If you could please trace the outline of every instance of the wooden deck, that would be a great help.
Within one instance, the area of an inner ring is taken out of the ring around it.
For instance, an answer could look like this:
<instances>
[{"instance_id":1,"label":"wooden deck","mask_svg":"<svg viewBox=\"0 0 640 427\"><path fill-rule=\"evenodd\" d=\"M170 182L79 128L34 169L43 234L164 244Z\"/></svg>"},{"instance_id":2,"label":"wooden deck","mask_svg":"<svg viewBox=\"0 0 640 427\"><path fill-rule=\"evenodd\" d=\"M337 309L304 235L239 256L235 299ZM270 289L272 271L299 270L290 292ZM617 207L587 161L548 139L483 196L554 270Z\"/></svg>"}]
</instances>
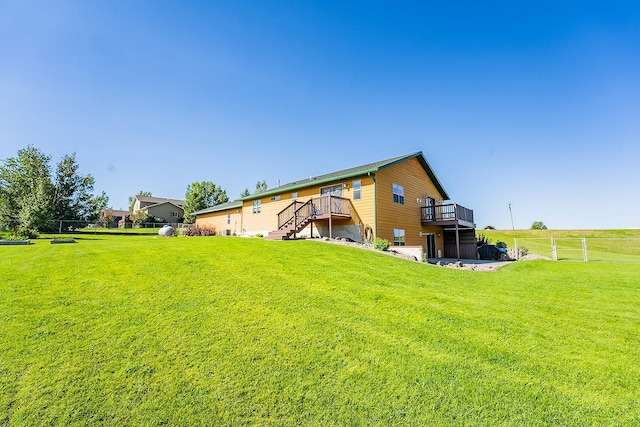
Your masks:
<instances>
[{"instance_id":1,"label":"wooden deck","mask_svg":"<svg viewBox=\"0 0 640 427\"><path fill-rule=\"evenodd\" d=\"M307 202L295 201L278 213L278 230L269 233L267 238L271 239L284 240L289 239L292 234L294 236L303 229L311 222L319 220L328 220L330 237L332 233L332 220L337 219L352 218L353 210L350 199L331 195L316 197L309 200Z\"/></svg>"},{"instance_id":2,"label":"wooden deck","mask_svg":"<svg viewBox=\"0 0 640 427\"><path fill-rule=\"evenodd\" d=\"M473 210L464 207L455 203L452 204L438 205L426 207L421 207L421 221L423 225L430 225L448 227L475 228Z\"/></svg>"}]
</instances>

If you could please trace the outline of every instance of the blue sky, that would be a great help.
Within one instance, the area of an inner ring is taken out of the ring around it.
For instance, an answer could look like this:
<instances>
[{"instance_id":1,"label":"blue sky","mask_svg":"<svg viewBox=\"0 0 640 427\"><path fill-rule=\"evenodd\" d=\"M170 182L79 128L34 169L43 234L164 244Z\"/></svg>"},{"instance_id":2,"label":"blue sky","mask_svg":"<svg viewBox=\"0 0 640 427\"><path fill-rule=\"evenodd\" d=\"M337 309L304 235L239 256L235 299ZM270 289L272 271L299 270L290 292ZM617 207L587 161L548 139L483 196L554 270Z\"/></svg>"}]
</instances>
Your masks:
<instances>
[{"instance_id":1,"label":"blue sky","mask_svg":"<svg viewBox=\"0 0 640 427\"><path fill-rule=\"evenodd\" d=\"M76 153L82 172L96 177L96 191L106 191L114 208L127 208L128 197L143 189L159 196L182 198L189 182L209 180L225 188L232 199L264 178L269 186L413 152L422 150L452 199L474 210L478 227L510 228L509 202L516 228L527 228L538 219L554 229L640 227L640 14L639 1L434 2L148 1L59 1L41 2L0 0L0 158L15 156L18 149L32 144L59 161L64 154Z\"/></svg>"}]
</instances>

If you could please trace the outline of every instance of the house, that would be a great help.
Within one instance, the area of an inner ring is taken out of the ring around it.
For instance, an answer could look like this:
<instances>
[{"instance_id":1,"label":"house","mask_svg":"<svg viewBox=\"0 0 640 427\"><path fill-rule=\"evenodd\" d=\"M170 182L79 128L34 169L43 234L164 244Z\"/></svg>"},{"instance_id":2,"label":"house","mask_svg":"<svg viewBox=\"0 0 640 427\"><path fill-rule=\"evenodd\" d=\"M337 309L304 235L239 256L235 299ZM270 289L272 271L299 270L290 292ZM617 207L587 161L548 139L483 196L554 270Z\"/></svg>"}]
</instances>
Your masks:
<instances>
[{"instance_id":1,"label":"house","mask_svg":"<svg viewBox=\"0 0 640 427\"><path fill-rule=\"evenodd\" d=\"M223 234L262 235L272 239L288 239L300 236L319 237L344 237L359 242L370 241L378 237L386 239L394 246L420 246L428 257L476 258L475 225L473 221L473 211L457 204L448 202L449 197L421 151L402 156L293 182L230 202L195 212L197 226L211 226Z\"/></svg>"},{"instance_id":2,"label":"house","mask_svg":"<svg viewBox=\"0 0 640 427\"><path fill-rule=\"evenodd\" d=\"M127 218L131 213L127 210L115 210L109 209L111 210L104 210L101 214L101 216L113 218L111 224L108 224L109 228L113 227L116 228L123 226Z\"/></svg>"},{"instance_id":3,"label":"house","mask_svg":"<svg viewBox=\"0 0 640 427\"><path fill-rule=\"evenodd\" d=\"M135 215L140 210L145 211L147 214L163 220L170 223L182 222L184 215L184 211L183 207L185 203L184 200L156 197L136 195L133 200L131 215Z\"/></svg>"}]
</instances>

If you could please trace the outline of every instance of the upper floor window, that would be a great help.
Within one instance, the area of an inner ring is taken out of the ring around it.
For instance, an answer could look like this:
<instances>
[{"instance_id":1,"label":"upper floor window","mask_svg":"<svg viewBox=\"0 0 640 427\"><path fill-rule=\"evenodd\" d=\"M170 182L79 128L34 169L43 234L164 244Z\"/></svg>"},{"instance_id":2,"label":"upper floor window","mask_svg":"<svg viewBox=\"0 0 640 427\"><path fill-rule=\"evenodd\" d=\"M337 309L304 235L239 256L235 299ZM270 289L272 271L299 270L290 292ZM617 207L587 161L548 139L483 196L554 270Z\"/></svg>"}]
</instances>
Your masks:
<instances>
[{"instance_id":1,"label":"upper floor window","mask_svg":"<svg viewBox=\"0 0 640 427\"><path fill-rule=\"evenodd\" d=\"M296 199L298 198L298 193L296 192L292 192L291 195L291 199L295 200Z\"/></svg>"},{"instance_id":2,"label":"upper floor window","mask_svg":"<svg viewBox=\"0 0 640 427\"><path fill-rule=\"evenodd\" d=\"M361 198L361 180L355 180L352 182L353 196L353 200L360 200Z\"/></svg>"},{"instance_id":3,"label":"upper floor window","mask_svg":"<svg viewBox=\"0 0 640 427\"><path fill-rule=\"evenodd\" d=\"M261 212L261 200L254 200L253 203L253 214L257 214Z\"/></svg>"},{"instance_id":4,"label":"upper floor window","mask_svg":"<svg viewBox=\"0 0 640 427\"><path fill-rule=\"evenodd\" d=\"M178 218L179 216L179 212L175 211L173 211L172 210L171 215L174 218Z\"/></svg>"},{"instance_id":5,"label":"upper floor window","mask_svg":"<svg viewBox=\"0 0 640 427\"><path fill-rule=\"evenodd\" d=\"M321 188L321 190L320 194L323 195L327 195L331 194L332 195L341 197L342 195L342 190L343 186L340 184L338 185Z\"/></svg>"},{"instance_id":6,"label":"upper floor window","mask_svg":"<svg viewBox=\"0 0 640 427\"><path fill-rule=\"evenodd\" d=\"M403 229L393 229L394 238L392 243L396 246L405 246L405 230Z\"/></svg>"},{"instance_id":7,"label":"upper floor window","mask_svg":"<svg viewBox=\"0 0 640 427\"><path fill-rule=\"evenodd\" d=\"M394 183L393 186L393 202L396 203L400 204L404 204L404 187Z\"/></svg>"},{"instance_id":8,"label":"upper floor window","mask_svg":"<svg viewBox=\"0 0 640 427\"><path fill-rule=\"evenodd\" d=\"M273 201L276 201L281 200L281 196L279 195L271 197L272 202Z\"/></svg>"}]
</instances>

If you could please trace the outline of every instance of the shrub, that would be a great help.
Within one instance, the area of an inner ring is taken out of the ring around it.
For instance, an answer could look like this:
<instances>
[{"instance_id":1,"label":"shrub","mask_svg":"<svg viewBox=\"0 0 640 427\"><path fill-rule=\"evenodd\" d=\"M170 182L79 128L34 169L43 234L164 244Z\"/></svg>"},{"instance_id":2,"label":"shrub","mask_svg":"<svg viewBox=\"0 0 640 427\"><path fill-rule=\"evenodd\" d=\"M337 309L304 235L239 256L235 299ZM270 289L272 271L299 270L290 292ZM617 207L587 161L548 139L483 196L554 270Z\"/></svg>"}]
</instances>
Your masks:
<instances>
[{"instance_id":1,"label":"shrub","mask_svg":"<svg viewBox=\"0 0 640 427\"><path fill-rule=\"evenodd\" d=\"M375 238L373 243L373 247L378 250L385 251L387 251L390 245L388 240L386 239L379 238Z\"/></svg>"},{"instance_id":2,"label":"shrub","mask_svg":"<svg viewBox=\"0 0 640 427\"><path fill-rule=\"evenodd\" d=\"M483 229L488 230L493 230L497 229L495 227L491 225L488 225Z\"/></svg>"},{"instance_id":3,"label":"shrub","mask_svg":"<svg viewBox=\"0 0 640 427\"><path fill-rule=\"evenodd\" d=\"M257 233L255 236L259 238L261 238L265 236L261 233Z\"/></svg>"},{"instance_id":4,"label":"shrub","mask_svg":"<svg viewBox=\"0 0 640 427\"><path fill-rule=\"evenodd\" d=\"M16 231L15 238L16 236L16 240L38 239L39 235L38 231L37 229L20 226Z\"/></svg>"},{"instance_id":5,"label":"shrub","mask_svg":"<svg viewBox=\"0 0 640 427\"><path fill-rule=\"evenodd\" d=\"M507 244L506 243L501 241L497 241L495 244L496 247L499 248L507 248Z\"/></svg>"},{"instance_id":6,"label":"shrub","mask_svg":"<svg viewBox=\"0 0 640 427\"><path fill-rule=\"evenodd\" d=\"M183 230L182 236L216 236L216 231L215 227L193 226L184 229Z\"/></svg>"},{"instance_id":7,"label":"shrub","mask_svg":"<svg viewBox=\"0 0 640 427\"><path fill-rule=\"evenodd\" d=\"M547 230L547 226L541 221L536 221L532 224L531 229L534 230Z\"/></svg>"},{"instance_id":8,"label":"shrub","mask_svg":"<svg viewBox=\"0 0 640 427\"><path fill-rule=\"evenodd\" d=\"M478 233L476 237L477 245L479 247L486 244L490 244L491 240L482 233Z\"/></svg>"}]
</instances>

